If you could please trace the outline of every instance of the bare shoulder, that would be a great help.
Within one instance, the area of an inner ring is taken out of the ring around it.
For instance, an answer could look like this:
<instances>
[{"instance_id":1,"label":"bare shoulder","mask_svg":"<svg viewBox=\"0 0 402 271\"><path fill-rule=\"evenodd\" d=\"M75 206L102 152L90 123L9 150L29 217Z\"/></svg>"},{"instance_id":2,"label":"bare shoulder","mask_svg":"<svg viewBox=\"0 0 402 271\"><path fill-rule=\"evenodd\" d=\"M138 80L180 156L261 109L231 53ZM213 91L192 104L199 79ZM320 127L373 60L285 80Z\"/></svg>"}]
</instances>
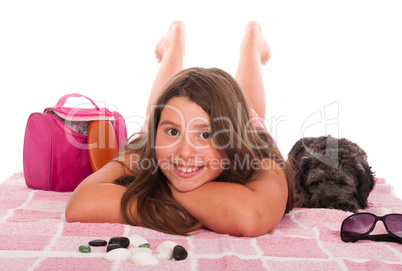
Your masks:
<instances>
[{"instance_id":1,"label":"bare shoulder","mask_svg":"<svg viewBox=\"0 0 402 271\"><path fill-rule=\"evenodd\" d=\"M124 170L124 174L129 174L134 172L137 170L137 166L139 161L139 154L132 151L126 150L110 161L109 164L114 164L115 167L117 165L115 164L120 164Z\"/></svg>"},{"instance_id":2,"label":"bare shoulder","mask_svg":"<svg viewBox=\"0 0 402 271\"><path fill-rule=\"evenodd\" d=\"M253 177L249 180L246 186L253 190L253 188L271 188L275 186L282 189L287 192L287 181L285 172L281 165L277 162L271 159L266 158L262 160L257 166L258 166L257 170Z\"/></svg>"}]
</instances>

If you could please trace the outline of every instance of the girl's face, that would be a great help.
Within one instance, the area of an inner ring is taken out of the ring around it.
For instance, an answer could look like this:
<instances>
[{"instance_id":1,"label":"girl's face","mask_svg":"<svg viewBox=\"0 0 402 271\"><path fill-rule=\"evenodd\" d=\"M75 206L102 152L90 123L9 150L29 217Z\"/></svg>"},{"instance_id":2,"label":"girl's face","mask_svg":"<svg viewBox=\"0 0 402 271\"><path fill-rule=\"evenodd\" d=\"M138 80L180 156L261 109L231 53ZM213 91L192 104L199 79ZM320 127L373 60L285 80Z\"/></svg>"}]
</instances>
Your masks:
<instances>
[{"instance_id":1,"label":"girl's face","mask_svg":"<svg viewBox=\"0 0 402 271\"><path fill-rule=\"evenodd\" d=\"M181 192L186 192L197 188L204 184L213 180L221 174L225 166L219 153L213 145L211 136L210 119L209 115L197 104L183 97L176 97L169 100L162 111L160 121L157 128L155 146L156 157L160 168L163 173L175 188Z\"/></svg>"}]
</instances>

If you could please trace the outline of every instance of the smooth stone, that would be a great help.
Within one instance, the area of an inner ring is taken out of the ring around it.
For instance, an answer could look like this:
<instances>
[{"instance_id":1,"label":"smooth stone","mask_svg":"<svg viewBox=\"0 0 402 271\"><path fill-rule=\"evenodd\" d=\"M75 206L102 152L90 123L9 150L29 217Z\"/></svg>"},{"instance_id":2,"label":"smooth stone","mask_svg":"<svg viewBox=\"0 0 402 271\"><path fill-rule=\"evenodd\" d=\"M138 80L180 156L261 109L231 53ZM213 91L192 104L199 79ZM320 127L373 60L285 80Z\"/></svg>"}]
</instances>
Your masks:
<instances>
[{"instance_id":1,"label":"smooth stone","mask_svg":"<svg viewBox=\"0 0 402 271\"><path fill-rule=\"evenodd\" d=\"M157 246L155 250L160 253L155 256L160 260L169 260L173 258L173 251L174 247L178 245L176 242L167 240L169 241L164 241Z\"/></svg>"},{"instance_id":2,"label":"smooth stone","mask_svg":"<svg viewBox=\"0 0 402 271\"><path fill-rule=\"evenodd\" d=\"M159 253L153 256L159 260L171 260L173 257L173 251L169 250L165 250L165 251Z\"/></svg>"},{"instance_id":3,"label":"smooth stone","mask_svg":"<svg viewBox=\"0 0 402 271\"><path fill-rule=\"evenodd\" d=\"M116 243L121 245L122 247L127 248L130 244L130 240L126 237L114 237L109 240L109 246L110 244L114 244Z\"/></svg>"},{"instance_id":4,"label":"smooth stone","mask_svg":"<svg viewBox=\"0 0 402 271\"><path fill-rule=\"evenodd\" d=\"M114 243L107 246L107 252L109 252L116 249L123 248L124 248L124 247L117 243Z\"/></svg>"},{"instance_id":5,"label":"smooth stone","mask_svg":"<svg viewBox=\"0 0 402 271\"><path fill-rule=\"evenodd\" d=\"M143 253L142 252L134 254L133 254L130 259L131 262L138 265L155 265L159 264L159 260L154 257L154 256L147 253Z\"/></svg>"},{"instance_id":6,"label":"smooth stone","mask_svg":"<svg viewBox=\"0 0 402 271\"><path fill-rule=\"evenodd\" d=\"M132 235L128 237L130 241L130 245L134 247L139 247L141 245L149 243L146 239L139 235L135 234Z\"/></svg>"},{"instance_id":7,"label":"smooth stone","mask_svg":"<svg viewBox=\"0 0 402 271\"><path fill-rule=\"evenodd\" d=\"M176 245L173 250L173 257L174 259L180 261L178 260L183 260L187 258L188 254L188 253L185 248L179 245Z\"/></svg>"},{"instance_id":8,"label":"smooth stone","mask_svg":"<svg viewBox=\"0 0 402 271\"><path fill-rule=\"evenodd\" d=\"M142 248L140 247L150 248L150 244L149 243L145 243L138 246L139 247Z\"/></svg>"},{"instance_id":9,"label":"smooth stone","mask_svg":"<svg viewBox=\"0 0 402 271\"><path fill-rule=\"evenodd\" d=\"M174 247L178 245L176 242L172 241L167 240L169 241L164 241L157 246L155 250L158 252L162 252L168 250L173 252Z\"/></svg>"},{"instance_id":10,"label":"smooth stone","mask_svg":"<svg viewBox=\"0 0 402 271\"><path fill-rule=\"evenodd\" d=\"M152 255L152 250L150 248L142 247L131 247L127 249L129 250L131 254L142 253L146 253Z\"/></svg>"},{"instance_id":11,"label":"smooth stone","mask_svg":"<svg viewBox=\"0 0 402 271\"><path fill-rule=\"evenodd\" d=\"M119 248L112 250L105 255L104 257L106 260L115 261L120 261L120 262L129 260L131 256L131 253L125 248Z\"/></svg>"},{"instance_id":12,"label":"smooth stone","mask_svg":"<svg viewBox=\"0 0 402 271\"><path fill-rule=\"evenodd\" d=\"M97 240L93 240L88 243L91 246L105 246L107 245L107 241L100 239L95 239Z\"/></svg>"},{"instance_id":13,"label":"smooth stone","mask_svg":"<svg viewBox=\"0 0 402 271\"><path fill-rule=\"evenodd\" d=\"M89 253L91 252L91 248L88 246L83 245L79 247L79 251L83 253Z\"/></svg>"}]
</instances>

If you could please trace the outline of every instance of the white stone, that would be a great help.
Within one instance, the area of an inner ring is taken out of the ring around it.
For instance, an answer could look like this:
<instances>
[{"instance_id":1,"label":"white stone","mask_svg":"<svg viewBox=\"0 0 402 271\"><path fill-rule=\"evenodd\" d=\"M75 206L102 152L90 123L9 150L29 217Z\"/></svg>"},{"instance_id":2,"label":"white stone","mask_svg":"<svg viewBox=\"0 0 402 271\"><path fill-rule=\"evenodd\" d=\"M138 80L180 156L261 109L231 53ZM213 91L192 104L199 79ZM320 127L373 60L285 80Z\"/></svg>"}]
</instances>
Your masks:
<instances>
[{"instance_id":1,"label":"white stone","mask_svg":"<svg viewBox=\"0 0 402 271\"><path fill-rule=\"evenodd\" d=\"M132 255L138 253L143 252L141 253L146 253L152 255L152 250L150 248L142 247L131 247L128 249Z\"/></svg>"},{"instance_id":2,"label":"white stone","mask_svg":"<svg viewBox=\"0 0 402 271\"><path fill-rule=\"evenodd\" d=\"M164 251L169 250L173 252L174 247L179 244L175 243L177 242L171 241L167 240L169 241L165 241L161 243L157 246L155 250L159 252L163 252Z\"/></svg>"},{"instance_id":3,"label":"white stone","mask_svg":"<svg viewBox=\"0 0 402 271\"><path fill-rule=\"evenodd\" d=\"M112 261L127 261L130 259L131 255L131 254L128 249L123 248L120 248L109 251L104 257L106 259Z\"/></svg>"},{"instance_id":4,"label":"white stone","mask_svg":"<svg viewBox=\"0 0 402 271\"><path fill-rule=\"evenodd\" d=\"M140 247L139 246L144 244L149 243L146 239L139 235L135 234L132 235L128 237L130 241L130 246L136 247Z\"/></svg>"},{"instance_id":5,"label":"white stone","mask_svg":"<svg viewBox=\"0 0 402 271\"><path fill-rule=\"evenodd\" d=\"M171 260L173 257L173 251L169 250L165 250L165 251L158 253L160 254L156 254L153 256L159 260Z\"/></svg>"},{"instance_id":6,"label":"white stone","mask_svg":"<svg viewBox=\"0 0 402 271\"><path fill-rule=\"evenodd\" d=\"M154 256L156 257L156 258L160 260L169 260L173 258L173 251L174 247L178 245L176 242L167 240L161 243L157 246L155 250L160 253Z\"/></svg>"},{"instance_id":7,"label":"white stone","mask_svg":"<svg viewBox=\"0 0 402 271\"><path fill-rule=\"evenodd\" d=\"M159 264L159 260L154 257L154 256L147 253L141 252L134 254L130 257L130 261L135 264L140 265L155 265Z\"/></svg>"}]
</instances>

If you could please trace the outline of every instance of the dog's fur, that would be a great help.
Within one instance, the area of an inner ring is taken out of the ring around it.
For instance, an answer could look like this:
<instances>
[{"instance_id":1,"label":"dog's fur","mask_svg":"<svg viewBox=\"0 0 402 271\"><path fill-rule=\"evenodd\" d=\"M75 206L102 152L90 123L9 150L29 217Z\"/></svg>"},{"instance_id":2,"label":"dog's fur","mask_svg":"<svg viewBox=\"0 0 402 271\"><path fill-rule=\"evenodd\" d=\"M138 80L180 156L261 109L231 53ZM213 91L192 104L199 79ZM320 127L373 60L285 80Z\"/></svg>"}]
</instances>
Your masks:
<instances>
[{"instance_id":1,"label":"dog's fur","mask_svg":"<svg viewBox=\"0 0 402 271\"><path fill-rule=\"evenodd\" d=\"M288 161L293 168L295 173L295 199L297 207L341 209L340 210L356 212L367 207L367 199L375 184L375 178L370 166L368 165L366 152L356 144L344 138L339 139L329 136L301 138L293 147L288 155Z\"/></svg>"}]
</instances>

